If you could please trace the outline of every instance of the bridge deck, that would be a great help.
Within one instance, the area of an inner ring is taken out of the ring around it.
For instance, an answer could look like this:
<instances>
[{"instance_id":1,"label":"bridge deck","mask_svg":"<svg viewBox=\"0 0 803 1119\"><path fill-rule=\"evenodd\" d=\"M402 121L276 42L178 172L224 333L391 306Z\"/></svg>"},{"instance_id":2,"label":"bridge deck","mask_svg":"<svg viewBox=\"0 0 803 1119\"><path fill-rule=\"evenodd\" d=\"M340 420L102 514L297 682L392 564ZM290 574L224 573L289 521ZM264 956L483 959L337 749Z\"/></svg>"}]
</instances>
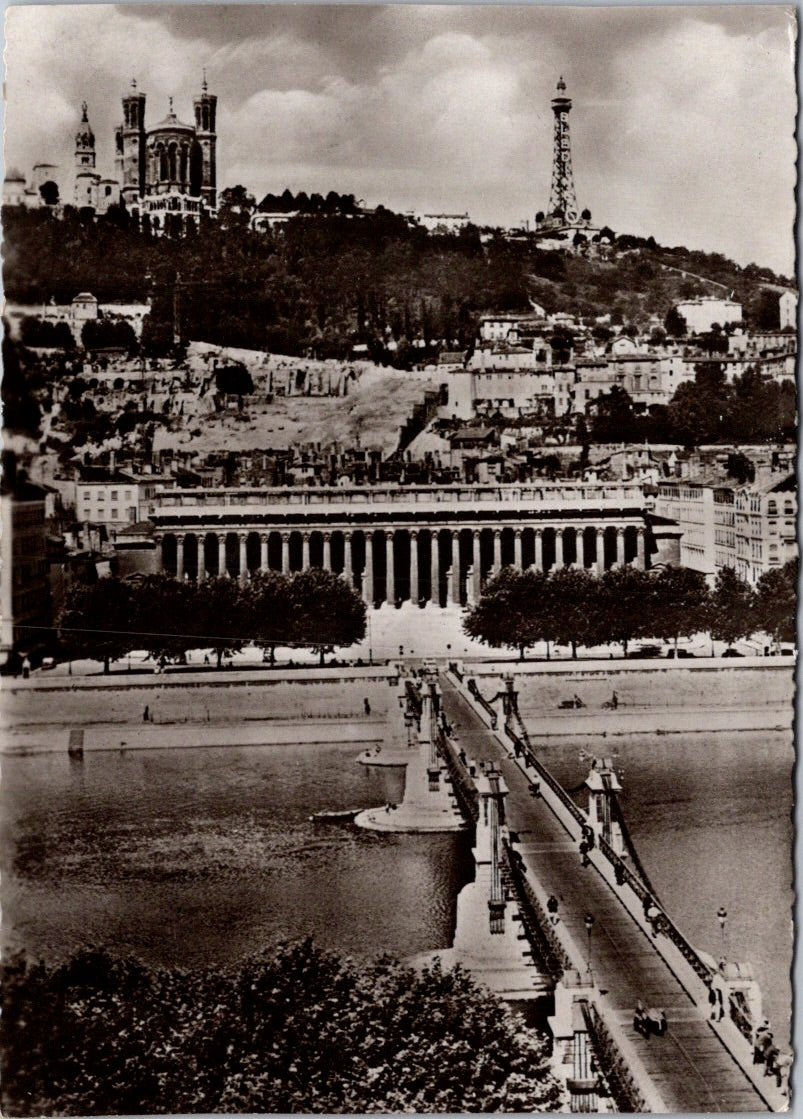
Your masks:
<instances>
[{"instance_id":1,"label":"bridge deck","mask_svg":"<svg viewBox=\"0 0 803 1119\"><path fill-rule=\"evenodd\" d=\"M582 868L578 849L542 799L533 800L528 791L529 779L505 753L498 741L447 678L441 675L445 711L467 754L478 760L492 760L500 767L509 788L506 807L509 825L519 836L518 848L527 868L547 892L559 898L559 917L578 944L587 943L583 917L590 912L595 916L591 955L592 971L597 987L606 993L608 1001L670 1112L765 1112L770 1109L708 1024L708 1007L697 1007L644 933L626 911L613 891L592 866ZM663 1008L669 1021L666 1035L645 1039L633 1029L633 1009L638 998L648 1005Z\"/></svg>"}]
</instances>

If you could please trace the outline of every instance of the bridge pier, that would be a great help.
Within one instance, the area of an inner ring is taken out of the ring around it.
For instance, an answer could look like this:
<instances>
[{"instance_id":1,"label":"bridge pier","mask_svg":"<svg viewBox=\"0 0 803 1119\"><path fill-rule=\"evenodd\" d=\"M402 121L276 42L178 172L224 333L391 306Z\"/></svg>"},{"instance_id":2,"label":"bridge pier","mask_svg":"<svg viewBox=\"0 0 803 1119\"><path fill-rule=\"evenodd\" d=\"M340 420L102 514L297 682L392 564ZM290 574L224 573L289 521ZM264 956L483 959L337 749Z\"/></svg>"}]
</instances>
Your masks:
<instances>
[{"instance_id":1,"label":"bridge pier","mask_svg":"<svg viewBox=\"0 0 803 1119\"><path fill-rule=\"evenodd\" d=\"M355 825L373 831L422 833L464 830L466 824L447 781L446 767L437 750L439 695L436 672L427 674L417 699L411 681L404 688L403 716L408 735L415 744L406 766L404 797L400 805L365 810L355 818Z\"/></svg>"}]
</instances>

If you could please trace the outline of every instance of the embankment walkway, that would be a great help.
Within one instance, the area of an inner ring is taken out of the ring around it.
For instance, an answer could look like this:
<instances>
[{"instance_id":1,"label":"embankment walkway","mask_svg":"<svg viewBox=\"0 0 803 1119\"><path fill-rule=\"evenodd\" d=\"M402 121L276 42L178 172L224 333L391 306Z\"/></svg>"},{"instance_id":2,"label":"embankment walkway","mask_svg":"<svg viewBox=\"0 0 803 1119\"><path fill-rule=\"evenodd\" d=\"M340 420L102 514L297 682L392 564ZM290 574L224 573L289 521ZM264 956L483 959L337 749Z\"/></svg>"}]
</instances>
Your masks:
<instances>
[{"instance_id":1,"label":"embankment walkway","mask_svg":"<svg viewBox=\"0 0 803 1119\"><path fill-rule=\"evenodd\" d=\"M497 763L509 788L506 807L508 824L518 837L517 849L521 854L529 877L535 879L544 893L559 898L559 929L567 945L586 946L584 919L589 912L595 917L590 954L591 971L607 1012L624 1033L669 1112L751 1112L773 1110L778 1106L772 1095L761 1092L734 1060L717 1032L732 1026L728 1021L715 1028L708 1020L708 1007L690 983L686 989L681 968L675 973L655 948L652 941L593 865L582 867L578 847L543 799L530 796L530 779L444 673L441 678L446 715L468 756ZM633 1029L633 1009L639 998L647 1005L663 1008L670 1024L665 1036L645 1039ZM589 960L581 958L573 962L580 972L585 970Z\"/></svg>"}]
</instances>

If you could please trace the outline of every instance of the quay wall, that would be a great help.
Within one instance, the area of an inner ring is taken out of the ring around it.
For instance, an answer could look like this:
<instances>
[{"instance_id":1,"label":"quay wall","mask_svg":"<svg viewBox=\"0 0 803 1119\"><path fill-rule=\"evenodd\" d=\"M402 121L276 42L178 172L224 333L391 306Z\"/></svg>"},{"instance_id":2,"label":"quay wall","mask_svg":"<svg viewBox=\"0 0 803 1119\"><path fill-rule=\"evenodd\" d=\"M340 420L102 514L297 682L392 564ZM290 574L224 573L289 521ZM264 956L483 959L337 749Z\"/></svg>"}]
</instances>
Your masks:
<instances>
[{"instance_id":1,"label":"quay wall","mask_svg":"<svg viewBox=\"0 0 803 1119\"><path fill-rule=\"evenodd\" d=\"M368 698L372 718L385 718L391 704L396 702L395 689L389 686L396 678L385 669L333 670L317 673L308 671L292 679L278 672L238 672L171 674L114 675L106 677L51 677L41 674L26 681L15 681L2 687L0 725L5 739L17 728L29 726L62 726L142 722L146 704L153 723L241 723L249 721L293 721L303 724L311 720L336 720L361 721L366 718L364 700Z\"/></svg>"}]
</instances>

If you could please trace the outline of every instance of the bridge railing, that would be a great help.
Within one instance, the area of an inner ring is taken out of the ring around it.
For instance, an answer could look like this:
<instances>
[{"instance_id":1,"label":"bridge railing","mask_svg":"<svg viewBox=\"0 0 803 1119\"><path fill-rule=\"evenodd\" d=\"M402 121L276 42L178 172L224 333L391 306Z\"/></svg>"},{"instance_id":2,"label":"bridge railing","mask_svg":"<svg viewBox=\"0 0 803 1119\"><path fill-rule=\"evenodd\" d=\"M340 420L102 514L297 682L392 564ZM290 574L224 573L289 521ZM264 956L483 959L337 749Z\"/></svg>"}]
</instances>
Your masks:
<instances>
[{"instance_id":1,"label":"bridge railing","mask_svg":"<svg viewBox=\"0 0 803 1119\"><path fill-rule=\"evenodd\" d=\"M594 1003L580 998L579 1003L592 1045L594 1053L604 1074L618 1111L629 1113L650 1111L647 1102L636 1083L626 1060Z\"/></svg>"},{"instance_id":2,"label":"bridge railing","mask_svg":"<svg viewBox=\"0 0 803 1119\"><path fill-rule=\"evenodd\" d=\"M449 737L439 728L437 732L436 741L437 750L444 761L450 776L453 790L465 816L473 822L477 820L479 814L478 797L476 787L467 770L460 760Z\"/></svg>"},{"instance_id":3,"label":"bridge railing","mask_svg":"<svg viewBox=\"0 0 803 1119\"><path fill-rule=\"evenodd\" d=\"M586 825L587 821L585 814L548 770L537 758L529 746L508 721L505 725L505 731L512 740L518 754L524 757L529 765L535 770L539 777L551 790L577 822L582 826Z\"/></svg>"},{"instance_id":4,"label":"bridge railing","mask_svg":"<svg viewBox=\"0 0 803 1119\"><path fill-rule=\"evenodd\" d=\"M565 972L571 970L573 965L553 927L548 914L533 890L528 880L519 856L508 839L503 841L503 856L504 870L509 877L517 898L524 928L527 937L550 977L555 981L560 980Z\"/></svg>"},{"instance_id":5,"label":"bridge railing","mask_svg":"<svg viewBox=\"0 0 803 1119\"><path fill-rule=\"evenodd\" d=\"M470 678L467 682L467 687L469 692L486 713L489 719L492 729L496 730L498 718L497 713L480 692L474 679Z\"/></svg>"}]
</instances>

